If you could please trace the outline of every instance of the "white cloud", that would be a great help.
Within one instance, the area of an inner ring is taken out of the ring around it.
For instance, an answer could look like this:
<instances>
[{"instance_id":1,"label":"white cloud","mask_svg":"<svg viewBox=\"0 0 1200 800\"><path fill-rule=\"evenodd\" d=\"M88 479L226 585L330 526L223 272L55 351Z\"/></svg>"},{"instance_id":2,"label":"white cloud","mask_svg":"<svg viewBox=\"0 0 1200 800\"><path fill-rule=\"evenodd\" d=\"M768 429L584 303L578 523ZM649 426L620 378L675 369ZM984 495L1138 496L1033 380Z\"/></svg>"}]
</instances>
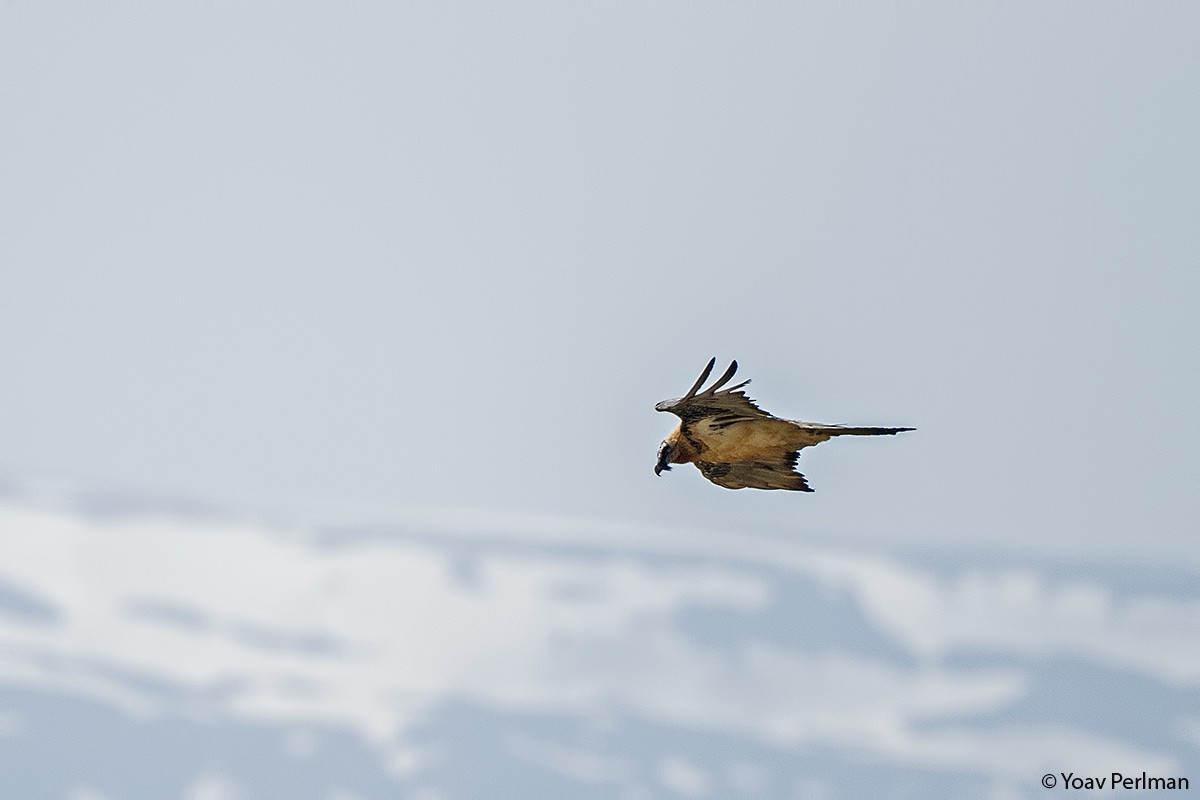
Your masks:
<instances>
[{"instance_id":1,"label":"white cloud","mask_svg":"<svg viewBox=\"0 0 1200 800\"><path fill-rule=\"evenodd\" d=\"M594 784L624 784L632 779L633 771L627 760L579 748L568 747L552 741L546 741L523 735L511 735L506 742L506 750L517 758L579 781Z\"/></svg>"},{"instance_id":2,"label":"white cloud","mask_svg":"<svg viewBox=\"0 0 1200 800\"><path fill-rule=\"evenodd\" d=\"M198 775L185 789L183 795L183 800L241 800L244 796L237 785L223 775Z\"/></svg>"},{"instance_id":3,"label":"white cloud","mask_svg":"<svg viewBox=\"0 0 1200 800\"><path fill-rule=\"evenodd\" d=\"M672 756L661 761L658 766L658 777L662 785L677 794L689 797L701 797L710 793L711 781L706 770L684 758L677 756Z\"/></svg>"},{"instance_id":4,"label":"white cloud","mask_svg":"<svg viewBox=\"0 0 1200 800\"><path fill-rule=\"evenodd\" d=\"M973 570L953 578L936 578L887 560L821 556L814 560L826 580L851 588L870 618L919 656L933 659L965 648L1003 653L1084 655L1102 663L1135 669L1155 678L1181 685L1200 686L1200 598L1170 600L1150 595L1118 600L1109 589L1092 580L1053 583L1028 569Z\"/></svg>"},{"instance_id":5,"label":"white cloud","mask_svg":"<svg viewBox=\"0 0 1200 800\"><path fill-rule=\"evenodd\" d=\"M910 732L897 740L893 749L893 756L902 762L941 768L958 768L977 771L1019 785L1045 773L1065 769L1104 775L1115 764L1135 764L1151 773L1167 774L1176 766L1171 758L1146 749L1070 728L1047 726L1009 726L986 730L958 726L953 728L917 735Z\"/></svg>"},{"instance_id":6,"label":"white cloud","mask_svg":"<svg viewBox=\"0 0 1200 800\"><path fill-rule=\"evenodd\" d=\"M827 744L902 762L992 775L1002 785L1038 772L1050 754L1071 754L1071 765L1126 763L1170 766L1162 757L1079 730L961 727L951 733L927 723L1002 710L1027 691L1023 668L947 669L940 658L960 647L984 647L1008 654L1071 652L1186 682L1198 653L1195 604L1142 598L1118 602L1096 582L1051 586L1033 572L971 572L953 578L936 577L885 559L820 553L753 540L736 544L724 537L634 536L602 557L579 557L547 549L443 547L443 540L381 540L328 550L313 545L304 531L154 518L95 522L63 513L0 505L0 526L18 534L0 537L3 572L64 611L59 624L31 626L0 618L0 682L83 693L140 714L169 713L162 700L101 666L116 666L197 693L217 685L232 687L210 703L239 718L347 727L374 743L390 770L417 773L430 755L407 740L406 731L448 698L466 698L500 710L599 713L614 706L661 725L742 736L787 749ZM919 656L915 665L832 650L790 647L750 637L732 653L697 642L678 627L682 608L709 607L748 613L765 608L778 590L773 576L781 569L845 589L860 602L865 617ZM620 767L593 752L560 750L521 737L509 743L515 754L585 781ZM658 778L679 794L710 793L717 777L669 759ZM293 736L283 745L298 757L310 752L311 741ZM471 560L472 581L458 579L463 558ZM668 558L672 546L691 558Z\"/></svg>"},{"instance_id":7,"label":"white cloud","mask_svg":"<svg viewBox=\"0 0 1200 800\"><path fill-rule=\"evenodd\" d=\"M109 796L101 793L89 787L74 787L66 793L65 800L109 800Z\"/></svg>"}]
</instances>

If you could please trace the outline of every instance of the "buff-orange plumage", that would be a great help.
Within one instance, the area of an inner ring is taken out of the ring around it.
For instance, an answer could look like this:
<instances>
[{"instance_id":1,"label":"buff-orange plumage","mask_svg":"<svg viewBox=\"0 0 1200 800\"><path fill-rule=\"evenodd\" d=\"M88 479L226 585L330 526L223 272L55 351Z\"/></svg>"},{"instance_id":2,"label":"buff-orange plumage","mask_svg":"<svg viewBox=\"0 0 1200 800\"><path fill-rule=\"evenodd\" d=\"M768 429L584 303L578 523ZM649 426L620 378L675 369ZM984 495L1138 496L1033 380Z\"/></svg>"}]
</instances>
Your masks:
<instances>
[{"instance_id":1,"label":"buff-orange plumage","mask_svg":"<svg viewBox=\"0 0 1200 800\"><path fill-rule=\"evenodd\" d=\"M707 479L720 486L732 489L749 488L812 491L804 476L795 470L799 450L841 435L888 435L915 429L904 427L852 427L780 419L761 409L741 390L750 380L723 389L737 371L735 360L711 387L700 390L715 365L714 357L684 397L659 402L654 408L680 416L681 422L660 444L655 473L660 474L676 463L694 463Z\"/></svg>"}]
</instances>

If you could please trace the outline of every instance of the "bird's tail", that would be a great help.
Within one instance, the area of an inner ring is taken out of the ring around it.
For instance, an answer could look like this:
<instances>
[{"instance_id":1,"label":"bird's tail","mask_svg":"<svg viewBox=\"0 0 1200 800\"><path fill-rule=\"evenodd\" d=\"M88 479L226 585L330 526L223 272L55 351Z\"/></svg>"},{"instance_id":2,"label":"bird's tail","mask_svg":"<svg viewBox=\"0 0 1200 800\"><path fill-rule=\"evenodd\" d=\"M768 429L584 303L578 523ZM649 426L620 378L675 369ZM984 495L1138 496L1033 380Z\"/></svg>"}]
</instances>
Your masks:
<instances>
[{"instance_id":1,"label":"bird's tail","mask_svg":"<svg viewBox=\"0 0 1200 800\"><path fill-rule=\"evenodd\" d=\"M893 428L883 427L852 427L836 425L830 425L823 428L830 436L851 435L892 435L901 432L912 431L916 428L906 427L897 427Z\"/></svg>"}]
</instances>

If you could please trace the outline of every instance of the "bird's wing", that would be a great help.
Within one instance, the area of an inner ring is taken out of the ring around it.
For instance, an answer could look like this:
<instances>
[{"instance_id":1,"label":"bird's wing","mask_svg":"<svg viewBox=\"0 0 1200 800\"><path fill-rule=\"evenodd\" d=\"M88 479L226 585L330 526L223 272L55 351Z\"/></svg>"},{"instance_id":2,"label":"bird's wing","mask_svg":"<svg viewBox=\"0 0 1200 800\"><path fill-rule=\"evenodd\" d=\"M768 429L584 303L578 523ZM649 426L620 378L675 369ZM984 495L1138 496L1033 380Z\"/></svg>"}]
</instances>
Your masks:
<instances>
[{"instance_id":1,"label":"bird's wing","mask_svg":"<svg viewBox=\"0 0 1200 800\"><path fill-rule=\"evenodd\" d=\"M739 389L751 382L747 380L728 388L722 389L732 378L737 368L737 362L733 360L722 376L706 390L698 391L710 374L715 364L715 357L710 360L698 379L686 395L680 398L662 401L655 406L656 410L674 413L686 423L710 417L720 417L722 422L730 423L750 419L775 418L770 414L762 410Z\"/></svg>"},{"instance_id":2,"label":"bird's wing","mask_svg":"<svg viewBox=\"0 0 1200 800\"><path fill-rule=\"evenodd\" d=\"M780 458L773 460L755 460L724 463L697 461L696 465L708 480L722 487L732 489L750 488L765 489L777 489L808 492L813 491L802 474L793 470L799 453L793 451Z\"/></svg>"}]
</instances>

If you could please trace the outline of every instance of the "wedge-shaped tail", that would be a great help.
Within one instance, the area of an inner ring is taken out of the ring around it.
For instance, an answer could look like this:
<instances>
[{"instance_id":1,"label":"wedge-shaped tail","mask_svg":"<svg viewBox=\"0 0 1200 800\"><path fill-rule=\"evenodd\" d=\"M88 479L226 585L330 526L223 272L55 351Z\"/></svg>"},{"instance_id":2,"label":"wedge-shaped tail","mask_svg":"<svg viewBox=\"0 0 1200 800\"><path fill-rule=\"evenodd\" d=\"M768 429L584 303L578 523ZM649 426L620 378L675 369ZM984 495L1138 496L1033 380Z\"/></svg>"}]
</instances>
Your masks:
<instances>
[{"instance_id":1,"label":"wedge-shaped tail","mask_svg":"<svg viewBox=\"0 0 1200 800\"><path fill-rule=\"evenodd\" d=\"M828 432L830 436L852 435L859 436L882 435L893 435L900 432L912 431L916 428L908 427L897 427L893 428L885 427L856 427L836 425L822 425L817 427Z\"/></svg>"}]
</instances>

